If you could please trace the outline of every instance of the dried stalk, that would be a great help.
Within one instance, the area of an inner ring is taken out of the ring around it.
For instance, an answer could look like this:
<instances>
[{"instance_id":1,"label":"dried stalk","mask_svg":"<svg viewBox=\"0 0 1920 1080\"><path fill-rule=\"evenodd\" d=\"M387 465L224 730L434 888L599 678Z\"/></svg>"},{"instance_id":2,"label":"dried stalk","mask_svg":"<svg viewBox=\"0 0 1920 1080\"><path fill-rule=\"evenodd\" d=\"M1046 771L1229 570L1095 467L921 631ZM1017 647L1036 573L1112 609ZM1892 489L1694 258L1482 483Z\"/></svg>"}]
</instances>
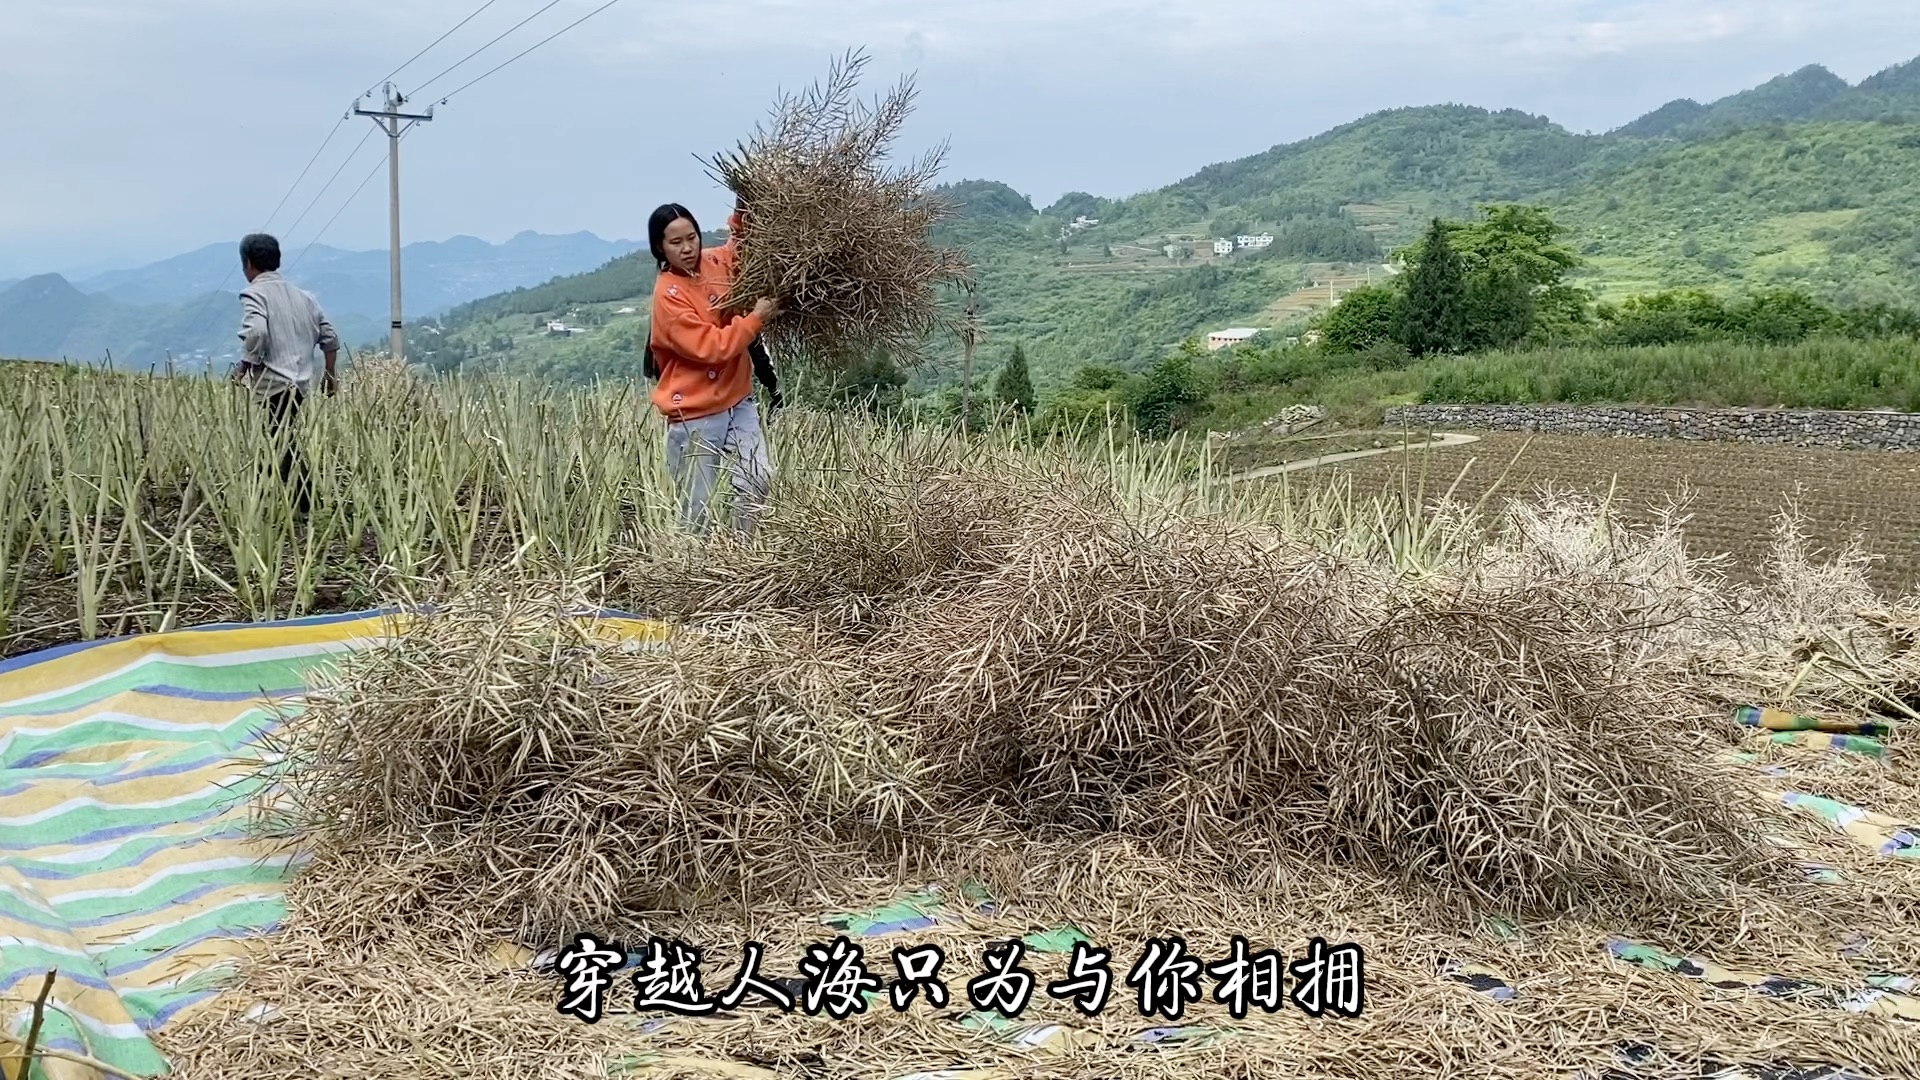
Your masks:
<instances>
[{"instance_id":1,"label":"dried stalk","mask_svg":"<svg viewBox=\"0 0 1920 1080\"><path fill-rule=\"evenodd\" d=\"M869 107L852 96L867 57L851 52L834 65L825 83L777 101L772 121L734 149L708 160L709 174L732 190L748 207L752 225L740 242L740 265L727 305L742 312L763 296L778 297L784 310L766 334L770 348L784 356L835 371L875 353L888 355L906 367L922 361L927 338L937 332L958 332L959 320L941 304L940 289L967 284L971 271L963 253L933 244L930 231L953 214L952 206L931 192L946 151L944 142L900 171L890 172L882 164L914 104L911 78Z\"/></svg>"}]
</instances>

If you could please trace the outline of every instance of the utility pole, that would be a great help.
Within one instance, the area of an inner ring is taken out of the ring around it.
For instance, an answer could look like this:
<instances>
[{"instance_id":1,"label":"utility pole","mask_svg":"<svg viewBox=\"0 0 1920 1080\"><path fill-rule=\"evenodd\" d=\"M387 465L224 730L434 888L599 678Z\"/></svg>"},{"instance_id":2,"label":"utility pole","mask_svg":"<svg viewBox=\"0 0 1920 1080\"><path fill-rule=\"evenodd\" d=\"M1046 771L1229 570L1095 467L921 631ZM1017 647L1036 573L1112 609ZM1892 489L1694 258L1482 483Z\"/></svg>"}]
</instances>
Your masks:
<instances>
[{"instance_id":1,"label":"utility pole","mask_svg":"<svg viewBox=\"0 0 1920 1080\"><path fill-rule=\"evenodd\" d=\"M979 327L977 315L977 297L970 292L963 330L964 360L963 375L962 430L966 433L971 433L971 376L975 346L979 335Z\"/></svg>"},{"instance_id":2,"label":"utility pole","mask_svg":"<svg viewBox=\"0 0 1920 1080\"><path fill-rule=\"evenodd\" d=\"M385 108L377 110L362 109L356 102L353 114L370 117L389 139L391 322L391 352L395 362L404 362L404 339L402 314L401 261L398 148L402 134L414 124L432 120L431 106L425 113L413 113L400 111L406 99L400 95L395 86L390 82L385 85Z\"/></svg>"}]
</instances>

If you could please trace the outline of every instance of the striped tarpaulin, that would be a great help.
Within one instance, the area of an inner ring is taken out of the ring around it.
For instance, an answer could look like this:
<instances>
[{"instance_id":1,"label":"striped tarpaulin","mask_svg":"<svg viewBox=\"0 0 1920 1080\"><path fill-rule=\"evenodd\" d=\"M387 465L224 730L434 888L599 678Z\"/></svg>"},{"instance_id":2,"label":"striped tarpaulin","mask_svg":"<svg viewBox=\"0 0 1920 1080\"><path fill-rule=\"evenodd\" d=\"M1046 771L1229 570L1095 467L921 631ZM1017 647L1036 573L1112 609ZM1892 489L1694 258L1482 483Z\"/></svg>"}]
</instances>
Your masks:
<instances>
[{"instance_id":1,"label":"striped tarpaulin","mask_svg":"<svg viewBox=\"0 0 1920 1080\"><path fill-rule=\"evenodd\" d=\"M148 1034L211 1000L250 940L271 931L283 916L289 858L245 833L262 737L298 707L310 673L342 652L373 645L402 627L403 614L367 612L267 624L220 626L74 645L0 662L0 1018L9 1034L23 1038L46 971L57 970L39 1045L91 1058L134 1075L158 1075L166 1069ZM621 638L653 638L665 631L662 625L617 612L601 612L599 624ZM48 1057L33 1072L47 1080L96 1080L98 1070Z\"/></svg>"}]
</instances>

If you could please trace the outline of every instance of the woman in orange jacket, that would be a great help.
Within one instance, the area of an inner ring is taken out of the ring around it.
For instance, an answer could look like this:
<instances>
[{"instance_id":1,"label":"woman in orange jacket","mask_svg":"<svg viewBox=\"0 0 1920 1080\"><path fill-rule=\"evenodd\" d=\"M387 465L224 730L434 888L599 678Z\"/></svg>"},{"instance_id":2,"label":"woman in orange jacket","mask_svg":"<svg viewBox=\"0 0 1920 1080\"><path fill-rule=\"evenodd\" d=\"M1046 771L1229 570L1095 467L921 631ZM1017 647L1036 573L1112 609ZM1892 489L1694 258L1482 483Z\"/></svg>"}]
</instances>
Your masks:
<instances>
[{"instance_id":1,"label":"woman in orange jacket","mask_svg":"<svg viewBox=\"0 0 1920 1080\"><path fill-rule=\"evenodd\" d=\"M703 250L699 227L692 213L677 203L656 208L648 223L650 249L661 270L654 287L648 366L659 372L651 400L668 422L667 451L669 469L681 490L683 524L703 534L710 525L710 504L721 467L727 465L736 501L734 525L750 533L768 499L771 471L753 394L754 365L749 352L768 320L778 313L773 298L761 298L749 314L730 316L721 311L736 269L736 242L745 216L739 209L731 216L729 242L715 250Z\"/></svg>"}]
</instances>

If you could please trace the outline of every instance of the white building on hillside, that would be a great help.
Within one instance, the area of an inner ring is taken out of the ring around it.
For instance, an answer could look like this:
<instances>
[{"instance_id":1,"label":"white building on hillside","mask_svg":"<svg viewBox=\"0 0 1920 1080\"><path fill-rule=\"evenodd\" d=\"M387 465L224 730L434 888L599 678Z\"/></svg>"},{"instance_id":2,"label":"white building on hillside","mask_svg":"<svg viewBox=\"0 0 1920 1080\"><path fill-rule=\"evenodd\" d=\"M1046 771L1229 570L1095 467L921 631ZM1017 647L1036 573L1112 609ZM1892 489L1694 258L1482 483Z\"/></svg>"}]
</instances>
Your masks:
<instances>
[{"instance_id":1,"label":"white building on hillside","mask_svg":"<svg viewBox=\"0 0 1920 1080\"><path fill-rule=\"evenodd\" d=\"M1235 249L1235 241L1231 239L1221 238L1213 240L1213 253L1218 256L1230 255Z\"/></svg>"},{"instance_id":2,"label":"white building on hillside","mask_svg":"<svg viewBox=\"0 0 1920 1080\"><path fill-rule=\"evenodd\" d=\"M1235 238L1235 244L1237 248L1245 249L1250 248L1265 248L1273 242L1273 236L1268 233L1254 235L1240 235Z\"/></svg>"},{"instance_id":3,"label":"white building on hillside","mask_svg":"<svg viewBox=\"0 0 1920 1080\"><path fill-rule=\"evenodd\" d=\"M1207 338L1208 350L1213 351L1247 342L1263 331L1255 328L1232 328L1208 333Z\"/></svg>"}]
</instances>

